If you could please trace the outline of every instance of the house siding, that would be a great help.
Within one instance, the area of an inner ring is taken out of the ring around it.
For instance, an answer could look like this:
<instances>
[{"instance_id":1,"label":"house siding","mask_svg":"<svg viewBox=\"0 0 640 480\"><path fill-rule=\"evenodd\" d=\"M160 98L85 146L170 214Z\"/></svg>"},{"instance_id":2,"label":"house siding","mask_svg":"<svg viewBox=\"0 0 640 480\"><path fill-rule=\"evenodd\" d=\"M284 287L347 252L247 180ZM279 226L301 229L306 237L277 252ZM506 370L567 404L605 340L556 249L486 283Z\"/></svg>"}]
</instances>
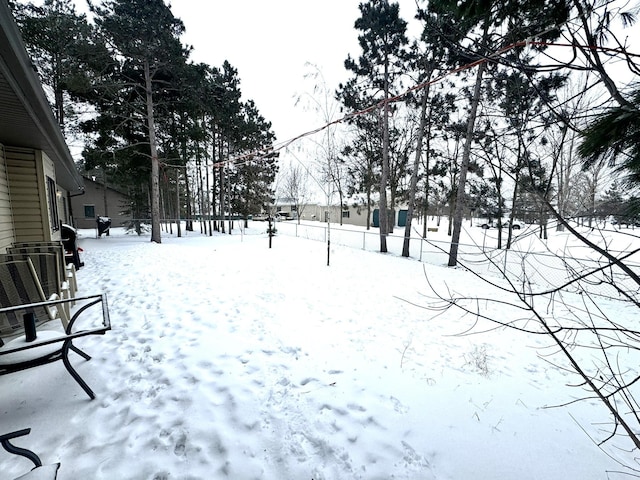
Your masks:
<instances>
[{"instance_id":1,"label":"house siding","mask_svg":"<svg viewBox=\"0 0 640 480\"><path fill-rule=\"evenodd\" d=\"M326 222L328 212L330 212L331 223L341 223L346 225L363 226L367 226L367 212L366 208L350 206L346 206L344 209L339 206L330 206L330 207L314 204L316 205L307 205L303 211L302 220L314 220Z\"/></svg>"},{"instance_id":2,"label":"house siding","mask_svg":"<svg viewBox=\"0 0 640 480\"><path fill-rule=\"evenodd\" d=\"M49 211L49 200L47 194L46 177L51 178L55 183L55 169L52 161L40 151L32 149L6 146L5 153L15 233L15 241L48 241L60 239L60 231L53 231Z\"/></svg>"},{"instance_id":3,"label":"house siding","mask_svg":"<svg viewBox=\"0 0 640 480\"><path fill-rule=\"evenodd\" d=\"M9 192L9 186L5 156L4 150L4 146L0 144L0 253L6 252L6 248L12 244L15 239L15 234L11 206L11 200Z\"/></svg>"}]
</instances>

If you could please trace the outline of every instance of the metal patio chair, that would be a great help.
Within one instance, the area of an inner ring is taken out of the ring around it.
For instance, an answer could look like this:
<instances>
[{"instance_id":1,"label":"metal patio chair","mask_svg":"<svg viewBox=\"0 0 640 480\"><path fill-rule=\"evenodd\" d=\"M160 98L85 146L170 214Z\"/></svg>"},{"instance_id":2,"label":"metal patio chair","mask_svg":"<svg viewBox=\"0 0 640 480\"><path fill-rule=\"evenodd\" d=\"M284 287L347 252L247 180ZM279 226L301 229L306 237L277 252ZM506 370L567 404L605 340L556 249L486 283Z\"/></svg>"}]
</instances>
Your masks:
<instances>
[{"instance_id":1,"label":"metal patio chair","mask_svg":"<svg viewBox=\"0 0 640 480\"><path fill-rule=\"evenodd\" d=\"M95 398L95 394L69 362L69 351L73 351L87 360L92 358L73 344L73 340L88 335L104 334L111 328L106 297L102 295L97 295L67 299L49 300L45 298L30 260L0 262L0 376L61 360L71 375L91 399ZM82 313L94 305L101 305L101 315L94 319L92 326L82 329L76 329L76 322ZM60 315L60 324L55 320L57 313L66 310L61 306L74 301L78 302L71 319Z\"/></svg>"}]
</instances>

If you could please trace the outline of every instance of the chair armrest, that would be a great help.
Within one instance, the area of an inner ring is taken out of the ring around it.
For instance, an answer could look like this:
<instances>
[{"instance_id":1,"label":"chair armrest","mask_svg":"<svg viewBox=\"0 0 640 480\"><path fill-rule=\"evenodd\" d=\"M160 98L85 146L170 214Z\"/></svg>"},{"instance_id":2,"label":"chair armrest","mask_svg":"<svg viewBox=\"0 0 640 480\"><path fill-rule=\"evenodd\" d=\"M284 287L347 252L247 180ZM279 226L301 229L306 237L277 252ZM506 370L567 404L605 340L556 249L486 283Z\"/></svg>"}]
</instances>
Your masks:
<instances>
[{"instance_id":1,"label":"chair armrest","mask_svg":"<svg viewBox=\"0 0 640 480\"><path fill-rule=\"evenodd\" d=\"M85 305L81 305L73 315L65 329L64 334L51 338L39 341L37 340L24 344L12 347L7 344L0 352L0 356L60 342L71 340L90 335L103 334L111 328L106 295L101 294L74 298L76 299L66 299L34 303L2 308L0 308L0 313L9 312L15 310L24 310L25 308L47 306L55 305L73 301L80 302L86 301ZM101 304L102 310L102 325L74 332L72 330L76 321L83 312L89 308L97 304Z\"/></svg>"},{"instance_id":2,"label":"chair armrest","mask_svg":"<svg viewBox=\"0 0 640 480\"><path fill-rule=\"evenodd\" d=\"M103 333L111 329L111 327L106 294L95 295L76 297L73 299L69 299L66 301L74 301L77 303L88 302L83 305L79 306L70 319L68 326L66 328L66 332L68 335L72 334L73 327L79 316L87 309L97 304L100 304L102 309L102 327L105 331Z\"/></svg>"},{"instance_id":3,"label":"chair armrest","mask_svg":"<svg viewBox=\"0 0 640 480\"><path fill-rule=\"evenodd\" d=\"M47 307L47 311L49 312L49 317L52 321L57 317L59 317L65 327L69 324L70 308L70 304L66 302L62 302L62 305L58 306L54 309ZM68 296L62 296L57 293L53 293L48 299L49 302L54 302L58 300L68 299Z\"/></svg>"},{"instance_id":4,"label":"chair armrest","mask_svg":"<svg viewBox=\"0 0 640 480\"><path fill-rule=\"evenodd\" d=\"M0 435L0 442L2 442L6 440L10 440L16 438L27 435L31 432L31 428L28 428L17 431L11 432L6 434Z\"/></svg>"}]
</instances>

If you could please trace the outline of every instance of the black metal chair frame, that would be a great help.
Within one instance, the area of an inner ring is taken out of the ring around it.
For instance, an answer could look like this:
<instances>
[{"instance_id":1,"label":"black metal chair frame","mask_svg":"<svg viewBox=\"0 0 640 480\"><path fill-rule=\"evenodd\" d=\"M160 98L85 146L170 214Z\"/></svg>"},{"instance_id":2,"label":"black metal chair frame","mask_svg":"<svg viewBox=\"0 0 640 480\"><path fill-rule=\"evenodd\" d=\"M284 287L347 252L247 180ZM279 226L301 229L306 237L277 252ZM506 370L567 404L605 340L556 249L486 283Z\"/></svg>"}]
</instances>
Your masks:
<instances>
[{"instance_id":1,"label":"black metal chair frame","mask_svg":"<svg viewBox=\"0 0 640 480\"><path fill-rule=\"evenodd\" d=\"M0 314L18 310L25 311L70 302L86 303L81 306L75 311L63 333L55 338L31 342L10 348L0 349L0 357L22 351L34 349L47 345L61 343L60 347L53 351L49 351L41 356L38 356L36 351L33 359L16 363L0 364L0 376L47 364L61 360L68 371L91 399L95 399L95 394L70 363L68 356L70 349L87 360L92 359L89 355L74 345L72 340L89 335L102 335L111 329L106 296L102 294L75 298L43 302L0 308ZM102 326L73 332L73 327L80 314L92 306L102 304Z\"/></svg>"},{"instance_id":2,"label":"black metal chair frame","mask_svg":"<svg viewBox=\"0 0 640 480\"><path fill-rule=\"evenodd\" d=\"M32 429L28 428L22 430L11 432L6 434L0 435L0 444L7 452L24 457L31 461L34 465L34 469L44 466L43 465L40 459L33 451L13 445L10 441L16 438L28 435Z\"/></svg>"},{"instance_id":3,"label":"black metal chair frame","mask_svg":"<svg viewBox=\"0 0 640 480\"><path fill-rule=\"evenodd\" d=\"M9 453L25 457L26 458L33 462L35 467L41 467L42 463L39 457L32 451L14 445L9 442L13 439L30 434L31 428L21 430L2 435L0 435L0 443L5 450Z\"/></svg>"}]
</instances>

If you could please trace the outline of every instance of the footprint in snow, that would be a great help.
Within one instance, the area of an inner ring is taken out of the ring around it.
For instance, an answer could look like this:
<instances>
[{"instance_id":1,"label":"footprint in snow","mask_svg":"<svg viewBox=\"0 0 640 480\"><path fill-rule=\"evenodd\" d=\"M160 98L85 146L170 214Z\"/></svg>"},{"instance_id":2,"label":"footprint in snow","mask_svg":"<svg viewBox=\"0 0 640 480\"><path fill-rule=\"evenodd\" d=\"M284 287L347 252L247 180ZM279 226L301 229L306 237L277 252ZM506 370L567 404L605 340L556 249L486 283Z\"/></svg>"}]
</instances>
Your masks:
<instances>
[{"instance_id":1,"label":"footprint in snow","mask_svg":"<svg viewBox=\"0 0 640 480\"><path fill-rule=\"evenodd\" d=\"M181 434L175 446L174 450L174 454L177 456L184 456L186 451L186 439L187 441L186 435L182 434Z\"/></svg>"}]
</instances>

